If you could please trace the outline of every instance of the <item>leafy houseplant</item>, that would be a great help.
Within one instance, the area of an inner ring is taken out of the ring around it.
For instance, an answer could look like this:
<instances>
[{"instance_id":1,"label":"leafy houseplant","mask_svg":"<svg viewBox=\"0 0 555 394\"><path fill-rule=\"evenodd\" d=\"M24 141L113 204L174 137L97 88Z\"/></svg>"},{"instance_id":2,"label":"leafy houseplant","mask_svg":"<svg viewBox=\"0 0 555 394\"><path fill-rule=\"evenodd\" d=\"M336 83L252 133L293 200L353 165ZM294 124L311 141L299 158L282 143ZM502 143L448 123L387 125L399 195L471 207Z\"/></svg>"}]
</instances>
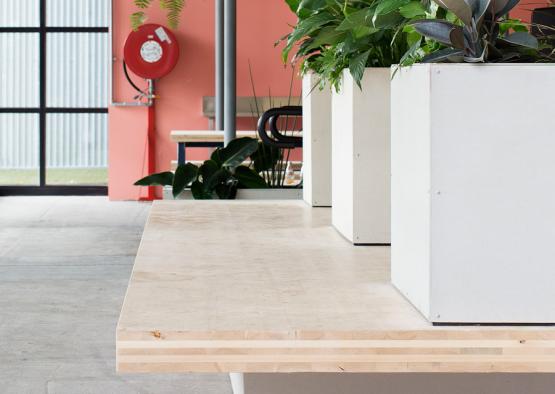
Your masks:
<instances>
[{"instance_id":1,"label":"leafy houseplant","mask_svg":"<svg viewBox=\"0 0 555 394\"><path fill-rule=\"evenodd\" d=\"M172 186L172 193L175 199L189 186L194 198L203 200L210 199L234 199L238 188L250 188L263 189L269 187L268 183L260 174L274 167L279 157L273 149L264 145L256 139L246 137L236 139L230 142L227 147L216 149L208 160L199 167L191 163L178 166L175 173L166 172L150 175L136 182L135 186ZM250 166L242 164L250 158Z\"/></svg>"},{"instance_id":2,"label":"leafy houseplant","mask_svg":"<svg viewBox=\"0 0 555 394\"><path fill-rule=\"evenodd\" d=\"M293 61L300 60L302 74L312 71L321 76L323 82L328 82L338 90L343 69L349 69L355 81L359 85L366 67L388 67L398 62L414 41L402 28L411 21L415 14L420 15L425 12L425 8L419 1L403 0L344 0L315 1L285 0L298 17L298 21L292 32L282 39L287 41L281 55L286 62L292 50L297 47Z\"/></svg>"},{"instance_id":3,"label":"leafy houseplant","mask_svg":"<svg viewBox=\"0 0 555 394\"><path fill-rule=\"evenodd\" d=\"M185 0L159 0L159 4L161 8L167 11L167 23L170 28L175 29L178 27L181 13L185 5ZM131 23L134 30L138 29L146 20L147 18L145 10L151 6L154 0L134 0L134 4L142 10L136 12L131 15Z\"/></svg>"},{"instance_id":4,"label":"leafy houseplant","mask_svg":"<svg viewBox=\"0 0 555 394\"><path fill-rule=\"evenodd\" d=\"M538 39L529 33L527 26L517 20L508 18L507 14L518 4L520 0L435 0L438 5L456 16L456 20L434 19L424 19L413 22L414 29L423 36L442 45L419 59L424 63L431 62L467 62L471 63L488 62L547 62L555 60L552 51L544 52L546 42L540 43ZM406 58L414 57L410 53Z\"/></svg>"}]
</instances>

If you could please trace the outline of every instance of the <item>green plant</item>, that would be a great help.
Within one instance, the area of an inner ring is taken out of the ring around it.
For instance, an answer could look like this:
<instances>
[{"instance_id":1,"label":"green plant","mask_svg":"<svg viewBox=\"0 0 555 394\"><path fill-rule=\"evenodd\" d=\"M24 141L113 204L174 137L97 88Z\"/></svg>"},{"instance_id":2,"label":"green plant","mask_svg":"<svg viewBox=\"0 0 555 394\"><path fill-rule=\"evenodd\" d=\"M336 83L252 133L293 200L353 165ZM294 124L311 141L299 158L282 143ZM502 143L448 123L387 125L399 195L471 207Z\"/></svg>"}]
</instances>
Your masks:
<instances>
[{"instance_id":1,"label":"green plant","mask_svg":"<svg viewBox=\"0 0 555 394\"><path fill-rule=\"evenodd\" d=\"M529 33L527 26L518 20L508 18L507 14L518 4L520 0L434 0L439 6L453 14L455 18L450 20L444 19L425 19L414 21L412 25L416 32L436 44L426 52L413 52L406 55L404 65L415 61L430 62L522 62L553 61L552 52L546 54L542 50L545 44Z\"/></svg>"},{"instance_id":2,"label":"green plant","mask_svg":"<svg viewBox=\"0 0 555 394\"><path fill-rule=\"evenodd\" d=\"M285 0L298 18L298 22L291 33L281 39L287 41L282 52L283 61L287 61L292 50L297 48L293 61L301 61L301 73L313 71L321 76L323 82L328 82L337 89L340 84L341 76L344 69L349 69L355 80L359 85L366 67L388 67L399 62L412 43L403 28L417 15L425 14L425 7L419 1L399 0Z\"/></svg>"},{"instance_id":3,"label":"green plant","mask_svg":"<svg viewBox=\"0 0 555 394\"><path fill-rule=\"evenodd\" d=\"M252 138L239 138L230 142L227 147L215 149L209 160L207 160L199 167L191 163L178 166L175 173L166 172L150 175L136 182L135 186L171 186L174 198L178 197L187 187L191 188L192 195L196 199L234 199L238 188L269 188L268 183L260 174L275 165L275 156L267 157L261 149L260 142ZM249 157L251 161L250 166L242 165Z\"/></svg>"},{"instance_id":4,"label":"green plant","mask_svg":"<svg viewBox=\"0 0 555 394\"><path fill-rule=\"evenodd\" d=\"M159 0L159 4L161 8L167 11L167 23L170 28L175 29L178 27L180 19L180 15L185 5L185 0ZM147 18L145 10L151 6L154 0L133 0L135 5L142 10L134 13L130 16L132 28L136 30L145 22Z\"/></svg>"},{"instance_id":5,"label":"green plant","mask_svg":"<svg viewBox=\"0 0 555 394\"><path fill-rule=\"evenodd\" d=\"M287 169L290 164L290 160L292 149L282 149L266 145L260 142L258 150L252 156L254 168L265 180L270 188L281 188L286 186L287 180ZM269 106L265 109L260 96L258 96L252 70L252 66L249 60L249 74L252 92L254 100L254 106L251 106L252 117L254 121L253 127L256 131L258 121L264 112L275 107L274 99L270 90L268 93ZM292 136L297 129L302 125L297 116L292 119L288 116L279 120L280 132L286 136ZM295 78L296 69L292 66L289 89L289 93L287 97L287 106L300 105L300 102L293 103L293 89Z\"/></svg>"}]
</instances>

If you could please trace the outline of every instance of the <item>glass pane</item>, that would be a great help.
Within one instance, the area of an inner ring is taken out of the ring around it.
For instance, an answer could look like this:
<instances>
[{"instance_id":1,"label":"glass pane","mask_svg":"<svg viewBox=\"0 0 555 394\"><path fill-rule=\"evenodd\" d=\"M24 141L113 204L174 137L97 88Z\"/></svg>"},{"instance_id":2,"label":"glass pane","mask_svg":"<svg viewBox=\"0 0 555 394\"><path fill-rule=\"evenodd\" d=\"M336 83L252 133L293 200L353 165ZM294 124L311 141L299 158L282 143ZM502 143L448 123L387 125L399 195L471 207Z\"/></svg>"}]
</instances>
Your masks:
<instances>
[{"instance_id":1,"label":"glass pane","mask_svg":"<svg viewBox=\"0 0 555 394\"><path fill-rule=\"evenodd\" d=\"M47 133L46 140L47 158L46 181L47 185L107 185L107 114L48 114L47 119Z\"/></svg>"},{"instance_id":2,"label":"glass pane","mask_svg":"<svg viewBox=\"0 0 555 394\"><path fill-rule=\"evenodd\" d=\"M38 34L32 33L2 33L0 36L0 65L0 107L39 107L39 38Z\"/></svg>"},{"instance_id":3,"label":"glass pane","mask_svg":"<svg viewBox=\"0 0 555 394\"><path fill-rule=\"evenodd\" d=\"M47 38L48 51L47 72L47 107L71 108L78 107L82 108L93 107L104 108L108 106L108 69L109 65L108 44L109 35L105 33L50 33Z\"/></svg>"},{"instance_id":4,"label":"glass pane","mask_svg":"<svg viewBox=\"0 0 555 394\"><path fill-rule=\"evenodd\" d=\"M39 12L39 0L0 0L0 27L38 27L40 23Z\"/></svg>"},{"instance_id":5,"label":"glass pane","mask_svg":"<svg viewBox=\"0 0 555 394\"><path fill-rule=\"evenodd\" d=\"M47 26L56 27L108 27L110 23L110 0L47 0Z\"/></svg>"},{"instance_id":6,"label":"glass pane","mask_svg":"<svg viewBox=\"0 0 555 394\"><path fill-rule=\"evenodd\" d=\"M0 185L26 185L35 186L39 184L39 147L38 114L0 114Z\"/></svg>"}]
</instances>

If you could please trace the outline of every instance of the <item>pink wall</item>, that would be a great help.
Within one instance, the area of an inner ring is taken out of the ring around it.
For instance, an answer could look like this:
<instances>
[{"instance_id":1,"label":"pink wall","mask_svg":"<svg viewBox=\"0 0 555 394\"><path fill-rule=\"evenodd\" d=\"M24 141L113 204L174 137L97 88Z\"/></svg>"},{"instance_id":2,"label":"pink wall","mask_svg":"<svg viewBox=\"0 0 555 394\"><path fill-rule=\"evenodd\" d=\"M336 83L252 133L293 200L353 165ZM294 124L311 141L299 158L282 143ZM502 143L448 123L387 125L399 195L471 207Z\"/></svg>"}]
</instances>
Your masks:
<instances>
[{"instance_id":1,"label":"pink wall","mask_svg":"<svg viewBox=\"0 0 555 394\"><path fill-rule=\"evenodd\" d=\"M169 139L170 129L208 129L208 122L202 115L202 96L214 95L214 20L214 0L188 0L181 25L176 33L180 41L182 56L178 65L172 74L158 82L157 87L157 171L167 171L170 167L170 162L176 158L176 147ZM288 24L295 23L295 16L288 10L284 0L238 0L238 96L251 96L251 87L248 68L248 60L252 65L258 95L265 95L269 88L274 96L288 95L292 71L281 64L279 49L274 47L274 42L290 30ZM109 186L110 198L114 200L141 198L146 191L133 186L133 182L146 174L144 167L147 112L145 109L111 107L109 117L110 132L109 141ZM128 101L135 92L128 86L121 72L121 55L125 39L130 30L129 15L135 9L129 0L114 0L114 56L117 60L115 67L115 101ZM544 0L524 0L513 16L528 19L530 9L542 5ZM164 23L164 14L155 5L150 12L149 22ZM188 156L192 159L204 159L205 152L198 151ZM294 94L300 95L300 84L296 80ZM242 123L242 128L252 128L251 124Z\"/></svg>"},{"instance_id":2,"label":"pink wall","mask_svg":"<svg viewBox=\"0 0 555 394\"><path fill-rule=\"evenodd\" d=\"M202 97L214 95L214 0L188 0L180 28L176 33L181 45L181 58L175 70L157 83L157 171L167 171L170 167L170 162L176 158L176 146L169 140L170 129L208 129L208 122L202 115ZM258 95L265 95L270 89L273 96L288 96L292 70L285 68L280 59L280 49L274 47L274 42L290 30L288 24L295 23L295 17L289 10L283 0L238 0L238 96L252 96L248 65L249 59L252 65ZM147 112L145 108L121 108L111 107L109 115L109 191L111 200L137 199L145 195L146 191L133 186L134 181L147 174L144 166ZM121 70L121 58L126 37L130 31L129 16L135 9L129 0L114 0L114 12L113 53L117 61L114 67L115 101L129 101L135 93L127 84ZM149 22L165 24L164 14L155 5L149 13ZM300 83L296 80L294 94L300 95ZM189 154L189 158L204 158L203 152L196 152L196 157ZM252 128L252 124L242 124L243 128Z\"/></svg>"}]
</instances>

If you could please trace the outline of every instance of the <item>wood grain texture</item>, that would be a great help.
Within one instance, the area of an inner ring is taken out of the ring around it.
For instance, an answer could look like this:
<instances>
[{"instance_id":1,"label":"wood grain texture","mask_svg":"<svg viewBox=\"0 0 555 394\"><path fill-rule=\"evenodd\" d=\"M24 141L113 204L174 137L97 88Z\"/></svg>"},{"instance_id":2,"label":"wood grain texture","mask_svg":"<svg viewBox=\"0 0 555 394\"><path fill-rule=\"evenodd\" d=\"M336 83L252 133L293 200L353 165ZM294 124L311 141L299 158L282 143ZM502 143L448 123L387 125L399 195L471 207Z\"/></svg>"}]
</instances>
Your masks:
<instances>
[{"instance_id":1,"label":"wood grain texture","mask_svg":"<svg viewBox=\"0 0 555 394\"><path fill-rule=\"evenodd\" d=\"M196 201L165 201L154 203L142 240L117 329L117 364L119 372L520 372L555 372L555 327L432 327L389 283L389 247L354 247L331 227L329 208L311 209L302 202Z\"/></svg>"}]
</instances>

